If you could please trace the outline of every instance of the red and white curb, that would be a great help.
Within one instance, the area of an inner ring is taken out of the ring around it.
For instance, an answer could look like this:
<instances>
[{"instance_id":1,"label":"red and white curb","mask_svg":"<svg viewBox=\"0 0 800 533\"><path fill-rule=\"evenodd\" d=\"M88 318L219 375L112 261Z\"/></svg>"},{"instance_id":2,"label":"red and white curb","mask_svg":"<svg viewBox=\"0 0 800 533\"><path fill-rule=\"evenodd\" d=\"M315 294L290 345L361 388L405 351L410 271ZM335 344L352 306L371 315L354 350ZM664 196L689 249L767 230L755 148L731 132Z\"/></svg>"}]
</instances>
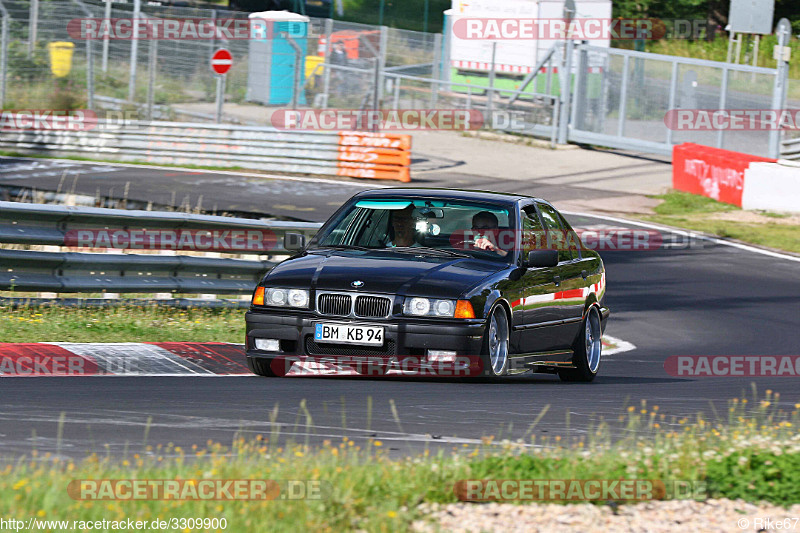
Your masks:
<instances>
[{"instance_id":1,"label":"red and white curb","mask_svg":"<svg viewBox=\"0 0 800 533\"><path fill-rule=\"evenodd\" d=\"M247 365L242 345L225 343L160 342L156 343L0 343L0 376L188 376L223 376L252 375Z\"/></svg>"},{"instance_id":2,"label":"red and white curb","mask_svg":"<svg viewBox=\"0 0 800 533\"><path fill-rule=\"evenodd\" d=\"M602 347L602 356L608 356L630 351L636 349L635 345L631 343L605 334L602 338L603 349Z\"/></svg>"},{"instance_id":3,"label":"red and white curb","mask_svg":"<svg viewBox=\"0 0 800 533\"><path fill-rule=\"evenodd\" d=\"M0 377L25 376L31 377L54 376L248 376L252 375L247 365L243 345L227 343L159 342L155 343L0 343ZM307 375L311 374L328 375L359 375L348 367L333 367L314 362L296 363L288 375ZM603 355L607 356L635 349L633 344L613 337L603 336Z\"/></svg>"}]
</instances>

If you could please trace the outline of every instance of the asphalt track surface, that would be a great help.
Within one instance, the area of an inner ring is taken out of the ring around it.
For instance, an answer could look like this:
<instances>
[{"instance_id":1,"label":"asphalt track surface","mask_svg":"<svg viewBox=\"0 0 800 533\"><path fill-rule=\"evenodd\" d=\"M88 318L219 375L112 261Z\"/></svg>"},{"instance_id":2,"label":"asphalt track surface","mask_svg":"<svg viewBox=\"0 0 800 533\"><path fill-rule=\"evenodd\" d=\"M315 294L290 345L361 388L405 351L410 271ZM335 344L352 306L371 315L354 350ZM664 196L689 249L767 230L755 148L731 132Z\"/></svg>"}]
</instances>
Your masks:
<instances>
[{"instance_id":1,"label":"asphalt track surface","mask_svg":"<svg viewBox=\"0 0 800 533\"><path fill-rule=\"evenodd\" d=\"M290 219L324 222L334 210L355 193L371 188L404 185L398 181L306 178L286 176L271 178L267 175L237 171L181 170L169 167L148 167L64 160L0 157L0 200L14 200L22 188L82 195L90 198L125 198L137 208L145 208L150 202L156 210L169 206L194 208L198 206L209 212L259 216L268 215ZM415 172L413 186L479 189L535 195L554 201L597 198L598 191L585 187L502 180L460 172L461 162L430 155L415 153L411 170Z\"/></svg>"},{"instance_id":2,"label":"asphalt track surface","mask_svg":"<svg viewBox=\"0 0 800 533\"><path fill-rule=\"evenodd\" d=\"M204 445L208 440L229 443L236 436L272 435L313 444L349 437L362 445L369 437L381 439L396 455L479 442L482 437L493 435L496 440L522 438L545 405L551 406L534 431L535 435L580 435L602 419L614 423L628 405L657 405L666 416L693 417L700 411L713 418L712 404L723 417L728 400L751 392L752 384L762 396L767 389L780 393L779 407L790 410L800 399L797 377L716 377L678 378L666 374L663 361L670 355L800 355L798 301L800 290L800 262L702 240L691 246L664 247L650 251L602 251L607 271L608 303L612 311L607 333L635 344L638 349L604 358L598 378L591 384L562 383L555 376L526 374L497 381L468 382L430 378L301 377L278 379L247 377L57 377L0 379L0 451L10 456L36 449L81 458L89 451L116 454L143 448L145 429L149 424L148 444ZM570 215L571 222L578 226L635 226L604 218ZM313 419L309 431L300 404L304 399ZM63 437L57 450L58 420L64 413ZM277 405L277 416L271 420L270 413ZM397 409L395 419L390 399Z\"/></svg>"}]
</instances>

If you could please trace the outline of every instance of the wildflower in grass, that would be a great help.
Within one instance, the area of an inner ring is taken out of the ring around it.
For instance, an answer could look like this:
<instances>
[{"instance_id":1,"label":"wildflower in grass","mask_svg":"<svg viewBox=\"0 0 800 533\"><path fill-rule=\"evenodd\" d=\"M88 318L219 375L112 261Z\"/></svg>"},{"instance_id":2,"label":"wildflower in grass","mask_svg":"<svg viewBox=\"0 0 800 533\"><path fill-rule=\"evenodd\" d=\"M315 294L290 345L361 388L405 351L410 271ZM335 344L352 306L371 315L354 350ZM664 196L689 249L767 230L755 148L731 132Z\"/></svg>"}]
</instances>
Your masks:
<instances>
[{"instance_id":1,"label":"wildflower in grass","mask_svg":"<svg viewBox=\"0 0 800 533\"><path fill-rule=\"evenodd\" d=\"M376 441L373 441L373 445L377 447L379 447L383 445L382 441L378 440L374 440ZM466 447L466 444L465 445Z\"/></svg>"}]
</instances>

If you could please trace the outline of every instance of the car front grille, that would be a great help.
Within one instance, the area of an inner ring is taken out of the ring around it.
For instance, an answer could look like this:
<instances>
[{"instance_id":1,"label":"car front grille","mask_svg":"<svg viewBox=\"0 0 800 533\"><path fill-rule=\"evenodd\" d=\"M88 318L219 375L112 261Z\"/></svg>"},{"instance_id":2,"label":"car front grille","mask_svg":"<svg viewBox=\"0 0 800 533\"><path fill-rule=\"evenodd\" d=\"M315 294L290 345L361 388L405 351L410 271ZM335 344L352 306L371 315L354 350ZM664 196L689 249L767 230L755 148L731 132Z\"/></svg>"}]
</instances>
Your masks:
<instances>
[{"instance_id":1,"label":"car front grille","mask_svg":"<svg viewBox=\"0 0 800 533\"><path fill-rule=\"evenodd\" d=\"M351 312L351 298L349 295L341 294L322 293L318 299L318 311L322 314L336 316L349 316Z\"/></svg>"},{"instance_id":2,"label":"car front grille","mask_svg":"<svg viewBox=\"0 0 800 533\"><path fill-rule=\"evenodd\" d=\"M318 295L317 302L317 311L322 315L343 317L354 316L361 318L385 318L391 315L392 301L391 297L376 295L368 295L353 293L333 293L323 292Z\"/></svg>"},{"instance_id":3,"label":"car front grille","mask_svg":"<svg viewBox=\"0 0 800 533\"><path fill-rule=\"evenodd\" d=\"M305 337L305 352L309 355L325 355L348 356L387 356L396 355L396 346L395 341L391 339L387 339L383 346L357 346L346 344L339 344L319 343L315 342L313 336L309 335Z\"/></svg>"},{"instance_id":4,"label":"car front grille","mask_svg":"<svg viewBox=\"0 0 800 533\"><path fill-rule=\"evenodd\" d=\"M388 316L390 313L392 301L388 298L373 296L362 296L356 296L355 307L355 315L359 317L368 318L382 318Z\"/></svg>"}]
</instances>

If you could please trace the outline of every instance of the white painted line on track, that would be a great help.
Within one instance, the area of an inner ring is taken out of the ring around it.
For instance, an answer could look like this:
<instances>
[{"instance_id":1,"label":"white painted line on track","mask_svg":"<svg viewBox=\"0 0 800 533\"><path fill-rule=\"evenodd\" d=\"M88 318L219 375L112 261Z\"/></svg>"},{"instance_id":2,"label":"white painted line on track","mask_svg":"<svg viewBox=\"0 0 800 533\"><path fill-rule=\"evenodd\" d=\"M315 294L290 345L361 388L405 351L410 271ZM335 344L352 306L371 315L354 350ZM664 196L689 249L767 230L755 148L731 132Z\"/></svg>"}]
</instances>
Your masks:
<instances>
[{"instance_id":1,"label":"white painted line on track","mask_svg":"<svg viewBox=\"0 0 800 533\"><path fill-rule=\"evenodd\" d=\"M562 214L577 216L582 216L607 220L614 222L630 224L650 229L669 232L681 236L694 238L759 254L767 256L796 262L800 262L800 257L795 256L763 249L741 243L729 241L686 230L682 230L661 225L598 214L561 210Z\"/></svg>"}]
</instances>

